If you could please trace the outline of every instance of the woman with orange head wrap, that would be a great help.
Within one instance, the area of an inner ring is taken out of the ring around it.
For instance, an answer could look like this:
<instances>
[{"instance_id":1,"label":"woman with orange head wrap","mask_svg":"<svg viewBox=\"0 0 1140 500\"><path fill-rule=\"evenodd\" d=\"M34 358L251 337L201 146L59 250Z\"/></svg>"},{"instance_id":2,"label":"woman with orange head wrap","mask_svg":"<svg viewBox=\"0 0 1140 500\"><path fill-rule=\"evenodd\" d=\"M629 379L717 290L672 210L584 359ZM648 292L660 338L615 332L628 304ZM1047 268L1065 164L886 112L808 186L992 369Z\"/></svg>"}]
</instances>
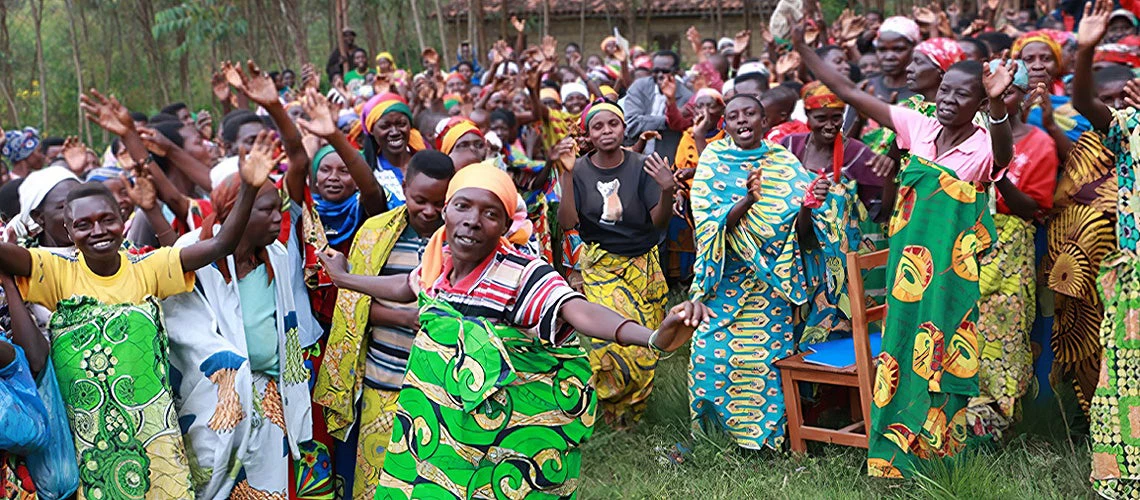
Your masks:
<instances>
[{"instance_id":1,"label":"woman with orange head wrap","mask_svg":"<svg viewBox=\"0 0 1140 500\"><path fill-rule=\"evenodd\" d=\"M685 344L696 326L706 319L707 309L687 301L675 307L656 332L586 300L567 285L548 263L519 254L507 239L519 194L508 174L484 162L457 172L449 185L444 215L445 225L433 236L424 253L422 265L409 276L364 277L348 274L344 257L335 253L325 260L337 284L386 300L405 301L419 297L421 326L411 349L404 386L398 398L392 442L384 462L378 497L391 493L416 498L437 497L445 491L459 498L478 490L495 497L574 496L581 462L579 445L593 433L597 400L590 382L592 373L586 354L574 333L620 343L647 346L662 353ZM464 369L483 374L475 385L451 383L448 367L456 355L464 359ZM502 473L522 473L520 463L535 480L508 485L495 479ZM424 454L419 426L423 423L436 430L430 437L432 452ZM486 426L487 410L496 407L498 426ZM526 443L542 442L537 448Z\"/></svg>"}]
</instances>

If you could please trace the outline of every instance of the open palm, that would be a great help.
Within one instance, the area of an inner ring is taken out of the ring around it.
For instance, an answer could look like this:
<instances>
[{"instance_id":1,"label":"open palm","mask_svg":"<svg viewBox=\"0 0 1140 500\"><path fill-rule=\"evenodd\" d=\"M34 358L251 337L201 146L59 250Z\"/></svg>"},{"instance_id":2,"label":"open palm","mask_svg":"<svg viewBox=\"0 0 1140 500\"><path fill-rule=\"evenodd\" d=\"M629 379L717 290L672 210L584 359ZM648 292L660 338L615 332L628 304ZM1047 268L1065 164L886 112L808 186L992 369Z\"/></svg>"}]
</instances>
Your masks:
<instances>
[{"instance_id":1,"label":"open palm","mask_svg":"<svg viewBox=\"0 0 1140 500\"><path fill-rule=\"evenodd\" d=\"M126 135L134 126L128 110L113 96L105 96L92 88L87 95L80 95L80 105L86 115L87 119L95 123L109 132L121 136Z\"/></svg>"},{"instance_id":2,"label":"open palm","mask_svg":"<svg viewBox=\"0 0 1140 500\"><path fill-rule=\"evenodd\" d=\"M301 103L306 115L308 115L309 119L298 118L297 123L300 127L315 135L322 137L327 137L336 133L338 130L332 118L330 107L328 100L314 89L309 89L301 99Z\"/></svg>"},{"instance_id":3,"label":"open palm","mask_svg":"<svg viewBox=\"0 0 1140 500\"><path fill-rule=\"evenodd\" d=\"M267 180L271 171L284 159L284 153L274 153L279 150L277 141L268 132L263 130L258 135L252 147L241 160L239 168L240 175L243 181L256 188L260 188Z\"/></svg>"},{"instance_id":4,"label":"open palm","mask_svg":"<svg viewBox=\"0 0 1140 500\"><path fill-rule=\"evenodd\" d=\"M1077 37L1079 46L1086 48L1093 48L1100 43L1107 30L1113 5L1112 0L1096 0L1094 7L1091 1L1085 4L1084 13L1079 25Z\"/></svg>"}]
</instances>

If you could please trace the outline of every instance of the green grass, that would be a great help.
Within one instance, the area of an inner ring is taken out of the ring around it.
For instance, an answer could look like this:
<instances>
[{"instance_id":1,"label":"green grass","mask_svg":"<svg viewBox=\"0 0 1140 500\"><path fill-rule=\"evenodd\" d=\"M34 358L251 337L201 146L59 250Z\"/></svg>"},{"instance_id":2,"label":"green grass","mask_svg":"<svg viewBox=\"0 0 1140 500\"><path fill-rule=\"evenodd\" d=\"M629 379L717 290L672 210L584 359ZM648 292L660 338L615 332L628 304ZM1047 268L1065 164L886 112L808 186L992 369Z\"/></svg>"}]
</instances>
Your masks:
<instances>
[{"instance_id":1,"label":"green grass","mask_svg":"<svg viewBox=\"0 0 1140 500\"><path fill-rule=\"evenodd\" d=\"M904 498L908 499L1047 498L1091 498L1095 495L1088 483L1089 465L1087 437L1077 410L1052 403L1042 408L1025 408L1023 421L1004 445L951 460L931 463L919 476L908 480L871 479L865 475L865 450L809 442L809 454L800 457L787 452L742 450L720 433L692 435L688 419L687 382L687 352L680 352L660 364L655 389L643 422L632 432L615 432L600 424L593 438L583 446L582 499L690 499L784 498L789 499ZM682 464L672 464L665 455L678 442L689 449Z\"/></svg>"}]
</instances>

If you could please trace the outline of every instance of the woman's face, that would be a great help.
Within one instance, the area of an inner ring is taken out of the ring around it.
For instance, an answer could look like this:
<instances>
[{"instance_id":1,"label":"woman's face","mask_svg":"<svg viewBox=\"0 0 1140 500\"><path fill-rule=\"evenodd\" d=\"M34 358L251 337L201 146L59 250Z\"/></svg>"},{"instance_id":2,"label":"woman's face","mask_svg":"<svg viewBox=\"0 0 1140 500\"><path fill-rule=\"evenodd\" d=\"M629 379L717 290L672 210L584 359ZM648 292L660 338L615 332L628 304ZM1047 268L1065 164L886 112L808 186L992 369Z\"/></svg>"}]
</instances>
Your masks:
<instances>
[{"instance_id":1,"label":"woman's face","mask_svg":"<svg viewBox=\"0 0 1140 500\"><path fill-rule=\"evenodd\" d=\"M491 120L489 127L490 131L495 133L502 141L504 145L512 144L515 140L516 133L505 120L500 119Z\"/></svg>"},{"instance_id":2,"label":"woman's face","mask_svg":"<svg viewBox=\"0 0 1140 500\"><path fill-rule=\"evenodd\" d=\"M211 164L211 157L210 152L206 147L204 141L196 129L192 126L183 126L180 130L180 135L183 141L183 147L184 151L206 166Z\"/></svg>"},{"instance_id":3,"label":"woman's face","mask_svg":"<svg viewBox=\"0 0 1140 500\"><path fill-rule=\"evenodd\" d=\"M906 75L908 88L912 91L918 93L929 91L936 90L941 80L942 75L940 66L939 68L930 57L920 52L915 52L907 69Z\"/></svg>"},{"instance_id":4,"label":"woman's face","mask_svg":"<svg viewBox=\"0 0 1140 500\"><path fill-rule=\"evenodd\" d=\"M824 62L832 66L839 74L850 77L850 66L846 57L842 50L831 50L825 54Z\"/></svg>"},{"instance_id":5,"label":"woman's face","mask_svg":"<svg viewBox=\"0 0 1140 500\"><path fill-rule=\"evenodd\" d=\"M497 91L488 99L487 103L488 109L493 110L508 107L508 103L512 102L510 96L504 91Z\"/></svg>"},{"instance_id":6,"label":"woman's face","mask_svg":"<svg viewBox=\"0 0 1140 500\"><path fill-rule=\"evenodd\" d=\"M830 143L835 140L842 127L844 114L844 109L840 108L822 108L805 112L808 119L807 124L813 136L823 140L826 143Z\"/></svg>"},{"instance_id":7,"label":"woman's face","mask_svg":"<svg viewBox=\"0 0 1140 500\"><path fill-rule=\"evenodd\" d=\"M267 183L261 187L255 200L250 214L245 235L254 248L261 248L271 245L281 232L282 214L282 199L276 188L271 183Z\"/></svg>"},{"instance_id":8,"label":"woman's face","mask_svg":"<svg viewBox=\"0 0 1140 500\"><path fill-rule=\"evenodd\" d=\"M447 80L445 87L447 93L451 93L458 94L462 95L466 93L466 89L467 85L466 81L456 78L452 78Z\"/></svg>"},{"instance_id":9,"label":"woman's face","mask_svg":"<svg viewBox=\"0 0 1140 500\"><path fill-rule=\"evenodd\" d=\"M73 245L65 225L66 198L72 189L80 184L74 180L66 180L59 183L49 191L38 208L31 213L32 217L43 230L41 237L41 246L56 247L64 247Z\"/></svg>"},{"instance_id":10,"label":"woman's face","mask_svg":"<svg viewBox=\"0 0 1140 500\"><path fill-rule=\"evenodd\" d=\"M1021 106L1026 96L1026 92L1014 85L1010 85L1002 95L1002 99L1008 109L1021 109ZM1106 103L1110 105L1112 103Z\"/></svg>"},{"instance_id":11,"label":"woman's face","mask_svg":"<svg viewBox=\"0 0 1140 500\"><path fill-rule=\"evenodd\" d=\"M113 178L101 181L111 192L119 206L121 218L126 221L135 209L135 205L129 196L126 184L119 178Z\"/></svg>"},{"instance_id":12,"label":"woman's face","mask_svg":"<svg viewBox=\"0 0 1140 500\"><path fill-rule=\"evenodd\" d=\"M357 188L345 163L337 153L327 154L321 161L316 172L316 190L322 199L335 203L343 201L356 192Z\"/></svg>"},{"instance_id":13,"label":"woman's face","mask_svg":"<svg viewBox=\"0 0 1140 500\"><path fill-rule=\"evenodd\" d=\"M473 76L473 70L469 65L465 64L461 64L458 68L457 72L465 77L465 81L471 81L471 77Z\"/></svg>"},{"instance_id":14,"label":"woman's face","mask_svg":"<svg viewBox=\"0 0 1140 500\"><path fill-rule=\"evenodd\" d=\"M293 88L295 84L295 74L291 71L287 71L282 73L281 78L281 82L284 87L289 88Z\"/></svg>"},{"instance_id":15,"label":"woman's face","mask_svg":"<svg viewBox=\"0 0 1140 500\"><path fill-rule=\"evenodd\" d=\"M939 87L936 97L936 118L945 127L961 127L969 124L985 99L982 83L974 76L965 72L952 69L945 74Z\"/></svg>"},{"instance_id":16,"label":"woman's face","mask_svg":"<svg viewBox=\"0 0 1140 500\"><path fill-rule=\"evenodd\" d=\"M625 131L625 125L621 118L612 112L608 111L600 111L591 119L587 125L589 139L595 149L605 153L611 153L618 150L621 146Z\"/></svg>"},{"instance_id":17,"label":"woman's face","mask_svg":"<svg viewBox=\"0 0 1140 500\"><path fill-rule=\"evenodd\" d=\"M589 103L588 98L581 94L576 93L568 96L564 102L565 111L577 116Z\"/></svg>"},{"instance_id":18,"label":"woman's face","mask_svg":"<svg viewBox=\"0 0 1140 500\"><path fill-rule=\"evenodd\" d=\"M522 92L516 92L512 98L512 107L515 114L529 113L531 111L530 101L528 96Z\"/></svg>"},{"instance_id":19,"label":"woman's face","mask_svg":"<svg viewBox=\"0 0 1140 500\"><path fill-rule=\"evenodd\" d=\"M463 135L457 140L449 154L457 171L469 165L485 160L487 153L487 148L485 139L472 132Z\"/></svg>"},{"instance_id":20,"label":"woman's face","mask_svg":"<svg viewBox=\"0 0 1140 500\"><path fill-rule=\"evenodd\" d=\"M383 73L387 73L392 71L392 62L386 58L382 58L378 60L377 65L379 72Z\"/></svg>"},{"instance_id":21,"label":"woman's face","mask_svg":"<svg viewBox=\"0 0 1140 500\"><path fill-rule=\"evenodd\" d=\"M762 139L760 132L763 126L764 112L760 105L751 98L737 98L728 103L725 113L726 129L738 147L745 149L754 149L760 145Z\"/></svg>"},{"instance_id":22,"label":"woman's face","mask_svg":"<svg viewBox=\"0 0 1140 500\"><path fill-rule=\"evenodd\" d=\"M716 44L712 41L707 40L702 42L701 47L701 51L707 56L717 53L717 49Z\"/></svg>"},{"instance_id":23,"label":"woman's face","mask_svg":"<svg viewBox=\"0 0 1140 500\"><path fill-rule=\"evenodd\" d=\"M391 155L401 154L407 151L408 141L410 136L411 124L406 115L396 112L391 112L382 116L375 124L370 132L379 142L384 151L386 151Z\"/></svg>"},{"instance_id":24,"label":"woman's face","mask_svg":"<svg viewBox=\"0 0 1140 500\"><path fill-rule=\"evenodd\" d=\"M858 61L858 65L861 73L865 76L879 73L881 71L877 55L873 54L865 54L860 57Z\"/></svg>"},{"instance_id":25,"label":"woman's face","mask_svg":"<svg viewBox=\"0 0 1140 500\"><path fill-rule=\"evenodd\" d=\"M1048 45L1042 42L1030 42L1023 47L1020 53L1020 57L1026 64L1028 68L1030 86L1034 87L1039 83L1043 83L1051 88L1053 81L1056 77L1060 66L1053 52Z\"/></svg>"},{"instance_id":26,"label":"woman's face","mask_svg":"<svg viewBox=\"0 0 1140 500\"><path fill-rule=\"evenodd\" d=\"M724 110L724 104L713 97L708 95L699 97L694 103L694 109L699 112L707 112L712 120L718 120L723 116Z\"/></svg>"},{"instance_id":27,"label":"woman's face","mask_svg":"<svg viewBox=\"0 0 1140 500\"><path fill-rule=\"evenodd\" d=\"M470 264L482 263L498 247L500 238L504 236L509 228L509 216L499 198L489 191L481 188L464 188L457 191L448 202L444 212L445 230L451 256L455 261Z\"/></svg>"},{"instance_id":28,"label":"woman's face","mask_svg":"<svg viewBox=\"0 0 1140 500\"><path fill-rule=\"evenodd\" d=\"M601 58L596 55L591 55L586 59L586 64L588 69L592 69L603 64Z\"/></svg>"}]
</instances>

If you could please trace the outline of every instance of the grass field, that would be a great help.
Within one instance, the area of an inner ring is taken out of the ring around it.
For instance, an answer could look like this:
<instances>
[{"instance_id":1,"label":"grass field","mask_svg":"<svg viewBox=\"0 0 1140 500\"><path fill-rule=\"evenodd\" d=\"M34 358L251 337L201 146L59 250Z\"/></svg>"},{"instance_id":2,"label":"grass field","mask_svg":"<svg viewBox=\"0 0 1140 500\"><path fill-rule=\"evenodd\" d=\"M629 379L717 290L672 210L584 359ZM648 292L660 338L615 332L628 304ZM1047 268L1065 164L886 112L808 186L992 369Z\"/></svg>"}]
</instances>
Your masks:
<instances>
[{"instance_id":1,"label":"grass field","mask_svg":"<svg viewBox=\"0 0 1140 500\"><path fill-rule=\"evenodd\" d=\"M1087 480L1090 466L1086 426L1076 409L1068 408L1063 419L1061 406L1054 402L1042 408L1026 408L1023 421L1003 446L983 450L957 460L934 463L918 477L906 481L871 479L864 474L865 450L810 443L808 456L795 456L787 452L740 450L722 434L703 434L695 437L690 434L686 386L687 352L680 352L661 363L650 407L641 425L633 432L613 432L600 423L596 434L583 446L582 499L734 499L751 498L826 499L867 498L961 499L1016 498L1089 498L1096 497ZM682 464L674 464L665 457L677 442L689 449Z\"/></svg>"}]
</instances>

